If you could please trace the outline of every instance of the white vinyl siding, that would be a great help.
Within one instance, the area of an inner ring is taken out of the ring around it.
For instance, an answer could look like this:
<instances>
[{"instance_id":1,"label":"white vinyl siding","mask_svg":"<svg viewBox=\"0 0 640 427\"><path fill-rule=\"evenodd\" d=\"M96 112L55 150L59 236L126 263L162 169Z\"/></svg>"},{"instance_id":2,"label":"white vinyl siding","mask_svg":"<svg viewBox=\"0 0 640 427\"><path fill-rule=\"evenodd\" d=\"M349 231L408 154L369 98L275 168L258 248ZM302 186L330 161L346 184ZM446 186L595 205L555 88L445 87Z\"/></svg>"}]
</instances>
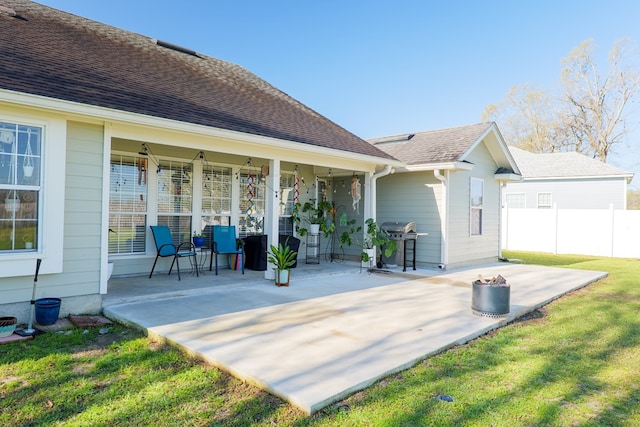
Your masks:
<instances>
[{"instance_id":1,"label":"white vinyl siding","mask_svg":"<svg viewBox=\"0 0 640 427\"><path fill-rule=\"evenodd\" d=\"M411 173L398 173L382 177L377 180L377 222L381 224L388 221L416 221L417 232L428 233L428 236L418 238L417 245L417 263L436 265L441 262L442 216L444 209L442 197L442 183L430 172L413 172Z\"/></svg>"},{"instance_id":2,"label":"white vinyl siding","mask_svg":"<svg viewBox=\"0 0 640 427\"><path fill-rule=\"evenodd\" d=\"M103 127L97 125L74 122L68 122L68 142L67 155L64 234L65 232L64 273L47 279L53 289L46 290L47 294L62 297L77 295L98 294L101 263L102 207L102 188L107 178L102 178L103 164Z\"/></svg>"},{"instance_id":3,"label":"white vinyl siding","mask_svg":"<svg viewBox=\"0 0 640 427\"><path fill-rule=\"evenodd\" d=\"M447 263L449 267L468 265L497 259L499 251L500 191L500 184L493 178L497 167L489 153L484 143L480 143L466 159L474 165L472 171L454 171L449 174L449 224L448 247L449 251ZM481 236L470 236L470 187L469 183L471 177L484 180L483 215L483 228Z\"/></svg>"},{"instance_id":4,"label":"white vinyl siding","mask_svg":"<svg viewBox=\"0 0 640 427\"><path fill-rule=\"evenodd\" d=\"M508 183L506 189L507 193L516 192L525 194L526 206L537 207L537 193L551 193L553 197L553 203L560 209L609 209L612 204L614 209L626 209L626 188L625 177L622 178L563 179L553 180L527 180L516 183Z\"/></svg>"}]
</instances>

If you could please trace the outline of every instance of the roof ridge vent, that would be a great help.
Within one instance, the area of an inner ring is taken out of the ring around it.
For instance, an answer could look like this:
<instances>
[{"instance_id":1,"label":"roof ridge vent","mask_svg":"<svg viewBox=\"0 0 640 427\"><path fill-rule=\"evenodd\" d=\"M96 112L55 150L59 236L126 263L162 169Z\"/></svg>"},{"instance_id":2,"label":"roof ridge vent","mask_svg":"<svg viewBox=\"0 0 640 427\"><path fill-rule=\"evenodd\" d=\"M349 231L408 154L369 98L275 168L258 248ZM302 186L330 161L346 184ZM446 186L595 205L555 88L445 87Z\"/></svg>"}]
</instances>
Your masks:
<instances>
[{"instance_id":1,"label":"roof ridge vent","mask_svg":"<svg viewBox=\"0 0 640 427\"><path fill-rule=\"evenodd\" d=\"M385 137L376 138L372 139L373 144L376 145L381 144L379 145L386 144L404 142L412 139L416 135L413 133L408 134L404 134Z\"/></svg>"},{"instance_id":2,"label":"roof ridge vent","mask_svg":"<svg viewBox=\"0 0 640 427\"><path fill-rule=\"evenodd\" d=\"M163 41L162 40L154 39L156 45L176 51L183 53L200 58L200 55L195 51L178 45Z\"/></svg>"}]
</instances>

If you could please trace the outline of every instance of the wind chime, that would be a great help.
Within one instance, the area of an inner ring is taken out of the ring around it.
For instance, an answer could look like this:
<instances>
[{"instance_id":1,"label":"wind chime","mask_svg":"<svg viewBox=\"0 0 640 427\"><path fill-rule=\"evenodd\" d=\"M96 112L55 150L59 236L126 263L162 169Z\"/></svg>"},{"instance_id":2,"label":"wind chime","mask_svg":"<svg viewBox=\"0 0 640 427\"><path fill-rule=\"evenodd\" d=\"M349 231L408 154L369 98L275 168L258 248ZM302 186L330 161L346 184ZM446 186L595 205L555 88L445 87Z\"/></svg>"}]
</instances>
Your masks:
<instances>
[{"instance_id":1,"label":"wind chime","mask_svg":"<svg viewBox=\"0 0 640 427\"><path fill-rule=\"evenodd\" d=\"M352 202L352 206L353 210L359 212L359 208L361 197L361 185L358 177L354 175L352 178L351 189Z\"/></svg>"},{"instance_id":2,"label":"wind chime","mask_svg":"<svg viewBox=\"0 0 640 427\"><path fill-rule=\"evenodd\" d=\"M296 165L294 171L293 199L293 204L292 219L294 223L297 223L299 217L299 213L298 208L299 208L300 186L300 178L298 174L299 170L298 169L298 165Z\"/></svg>"},{"instance_id":3,"label":"wind chime","mask_svg":"<svg viewBox=\"0 0 640 427\"><path fill-rule=\"evenodd\" d=\"M248 170L246 185L247 189L247 197L248 205L246 210L247 220L247 224L251 224L253 218L254 208L255 204L253 200L255 196L255 176L252 169L250 167ZM247 166L249 167L253 166L251 158L247 160Z\"/></svg>"}]
</instances>

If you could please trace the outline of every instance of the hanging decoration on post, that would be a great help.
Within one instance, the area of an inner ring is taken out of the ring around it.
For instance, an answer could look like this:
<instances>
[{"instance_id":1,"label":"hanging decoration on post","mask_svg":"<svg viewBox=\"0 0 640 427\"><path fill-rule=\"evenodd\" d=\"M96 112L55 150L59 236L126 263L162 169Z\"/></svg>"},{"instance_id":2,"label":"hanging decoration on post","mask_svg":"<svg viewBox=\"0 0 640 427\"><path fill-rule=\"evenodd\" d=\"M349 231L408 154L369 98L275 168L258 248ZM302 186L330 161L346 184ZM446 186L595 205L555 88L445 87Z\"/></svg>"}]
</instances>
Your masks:
<instances>
[{"instance_id":1,"label":"hanging decoration on post","mask_svg":"<svg viewBox=\"0 0 640 427\"><path fill-rule=\"evenodd\" d=\"M247 224L251 223L253 218L254 208L255 204L253 200L255 195L255 176L252 169L249 167L247 177L247 197L248 205L246 210L247 220ZM252 166L252 161L250 157L247 161L247 166Z\"/></svg>"},{"instance_id":2,"label":"hanging decoration on post","mask_svg":"<svg viewBox=\"0 0 640 427\"><path fill-rule=\"evenodd\" d=\"M354 175L352 178L351 189L352 204L353 210L359 212L359 206L361 198L361 185L358 177Z\"/></svg>"},{"instance_id":3,"label":"hanging decoration on post","mask_svg":"<svg viewBox=\"0 0 640 427\"><path fill-rule=\"evenodd\" d=\"M300 185L300 178L298 174L299 170L298 169L298 165L296 165L294 171L293 199L292 220L294 224L298 224L299 212L298 210L299 206L299 199L300 193L299 189Z\"/></svg>"}]
</instances>

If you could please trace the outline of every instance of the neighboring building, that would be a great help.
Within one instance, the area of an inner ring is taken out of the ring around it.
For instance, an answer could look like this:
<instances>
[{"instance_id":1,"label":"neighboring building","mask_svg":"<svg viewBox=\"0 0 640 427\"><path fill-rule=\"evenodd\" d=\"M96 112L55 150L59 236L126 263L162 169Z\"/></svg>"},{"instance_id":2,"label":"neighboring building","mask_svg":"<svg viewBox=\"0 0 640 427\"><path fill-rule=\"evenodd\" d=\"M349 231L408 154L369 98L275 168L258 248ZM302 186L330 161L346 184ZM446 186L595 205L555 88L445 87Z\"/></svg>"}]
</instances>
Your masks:
<instances>
[{"instance_id":1,"label":"neighboring building","mask_svg":"<svg viewBox=\"0 0 640 427\"><path fill-rule=\"evenodd\" d=\"M356 173L365 180L361 218L371 216L371 192L375 187L374 173L404 164L354 135L239 66L167 43L112 27L24 0L1 0L0 17L0 201L0 310L26 320L37 258L42 260L36 297L62 297L62 314L100 312L102 294L108 293L107 262L114 262L114 275L149 274L156 252L149 225L170 224L175 240L188 240L192 233L213 224L235 224L243 235L265 233L272 244L280 233L292 233L290 217L296 179L307 175L307 186L299 188L301 202L319 195L313 177L350 176ZM155 271L169 270L165 258ZM267 269L265 277L273 276L273 270Z\"/></svg>"},{"instance_id":2,"label":"neighboring building","mask_svg":"<svg viewBox=\"0 0 640 427\"><path fill-rule=\"evenodd\" d=\"M504 203L506 208L550 208L555 205L560 209L626 209L627 185L633 178L633 174L576 152L544 153L531 153L515 147L508 147L521 172L523 181L507 183Z\"/></svg>"},{"instance_id":3,"label":"neighboring building","mask_svg":"<svg viewBox=\"0 0 640 427\"><path fill-rule=\"evenodd\" d=\"M394 221L415 221L418 233L428 233L427 238L418 238L416 262L423 265L437 265L443 268L451 268L497 260L500 255L500 213L501 188L506 182L520 179L518 167L509 152L496 124L492 122L452 128L371 139L370 143L407 164L406 168L397 169L396 173L377 179L377 222Z\"/></svg>"}]
</instances>

